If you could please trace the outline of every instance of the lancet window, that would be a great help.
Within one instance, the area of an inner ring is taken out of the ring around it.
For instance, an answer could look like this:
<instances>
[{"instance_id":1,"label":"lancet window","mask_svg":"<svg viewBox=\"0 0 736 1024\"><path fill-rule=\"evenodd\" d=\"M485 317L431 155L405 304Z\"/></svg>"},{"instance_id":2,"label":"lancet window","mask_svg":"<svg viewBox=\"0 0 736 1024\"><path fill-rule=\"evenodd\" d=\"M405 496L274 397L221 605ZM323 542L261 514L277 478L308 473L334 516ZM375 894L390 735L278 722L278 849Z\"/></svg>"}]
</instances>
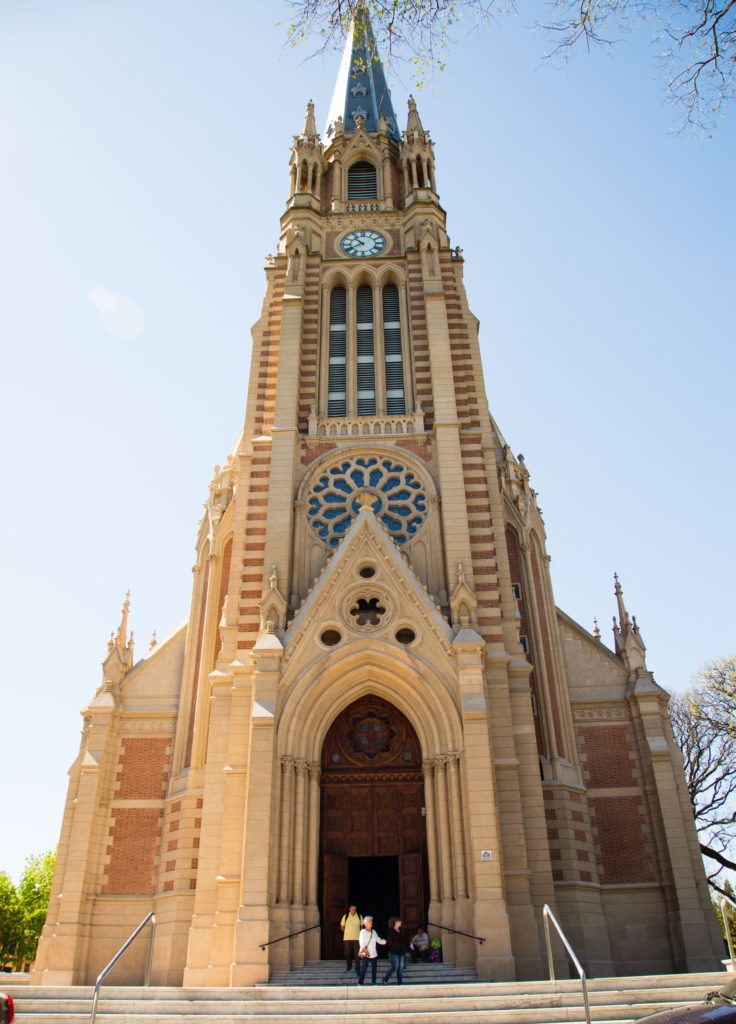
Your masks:
<instances>
[{"instance_id":1,"label":"lancet window","mask_svg":"<svg viewBox=\"0 0 736 1024\"><path fill-rule=\"evenodd\" d=\"M405 387L404 341L402 337L401 306L399 288L394 282L381 287L364 283L350 291L343 284L334 286L329 295L329 330L327 342L327 417L342 418L348 416L405 415L407 406Z\"/></svg>"},{"instance_id":2,"label":"lancet window","mask_svg":"<svg viewBox=\"0 0 736 1024\"><path fill-rule=\"evenodd\" d=\"M395 284L387 284L383 290L383 322L386 390L386 408L388 414L403 414L405 410L404 378L399 297L398 289Z\"/></svg>"},{"instance_id":3,"label":"lancet window","mask_svg":"<svg viewBox=\"0 0 736 1024\"><path fill-rule=\"evenodd\" d=\"M356 199L361 200L378 198L377 187L377 176L376 167L368 161L358 161L348 168L348 199Z\"/></svg>"},{"instance_id":4,"label":"lancet window","mask_svg":"<svg viewBox=\"0 0 736 1024\"><path fill-rule=\"evenodd\" d=\"M370 286L362 285L357 291L357 415L375 415L376 410L374 336L373 313L373 294Z\"/></svg>"},{"instance_id":5,"label":"lancet window","mask_svg":"<svg viewBox=\"0 0 736 1024\"><path fill-rule=\"evenodd\" d=\"M346 413L346 378L347 356L347 296L345 287L340 286L333 289L330 297L328 396L328 416L333 417L344 417Z\"/></svg>"}]
</instances>

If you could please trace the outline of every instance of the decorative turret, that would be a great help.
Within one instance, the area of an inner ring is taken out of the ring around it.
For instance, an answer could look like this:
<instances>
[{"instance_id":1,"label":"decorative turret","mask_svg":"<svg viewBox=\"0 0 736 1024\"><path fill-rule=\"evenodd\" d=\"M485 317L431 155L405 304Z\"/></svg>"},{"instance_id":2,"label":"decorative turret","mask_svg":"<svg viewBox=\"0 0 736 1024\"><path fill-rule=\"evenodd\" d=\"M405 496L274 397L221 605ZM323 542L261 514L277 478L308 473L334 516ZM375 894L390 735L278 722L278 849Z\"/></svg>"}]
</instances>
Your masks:
<instances>
[{"instance_id":1,"label":"decorative turret","mask_svg":"<svg viewBox=\"0 0 736 1024\"><path fill-rule=\"evenodd\" d=\"M375 134L379 129L379 118L384 118L388 135L398 142L400 138L395 114L368 13L365 7L359 7L348 33L342 60L328 114L324 136L328 143L332 141L339 129L336 123L341 117L345 133L351 134L356 130L358 118L362 118L364 131Z\"/></svg>"},{"instance_id":2,"label":"decorative turret","mask_svg":"<svg viewBox=\"0 0 736 1024\"><path fill-rule=\"evenodd\" d=\"M312 196L319 201L321 191L322 169L322 147L316 129L316 122L313 101L309 100L306 110L304 123L301 133L294 138L290 164L291 183L290 192L290 202L300 204L303 200L309 205L310 199L302 200L294 198Z\"/></svg>"},{"instance_id":3,"label":"decorative turret","mask_svg":"<svg viewBox=\"0 0 736 1024\"><path fill-rule=\"evenodd\" d=\"M410 96L408 102L409 112L401 150L401 157L404 179L404 189L407 205L419 199L436 199L436 183L435 178L433 144L428 133L424 131L415 100Z\"/></svg>"},{"instance_id":4,"label":"decorative turret","mask_svg":"<svg viewBox=\"0 0 736 1024\"><path fill-rule=\"evenodd\" d=\"M613 617L613 628L615 649L617 654L625 661L632 677L637 677L644 674L648 675L645 658L646 648L640 633L635 616L630 617L623 599L623 593L618 576L614 574L615 585L614 590L618 608L618 622L616 616Z\"/></svg>"},{"instance_id":5,"label":"decorative turret","mask_svg":"<svg viewBox=\"0 0 736 1024\"><path fill-rule=\"evenodd\" d=\"M130 607L130 592L128 591L125 598L121 613L121 620L116 632L111 633L107 646L107 654L103 663L103 680L99 692L103 690L110 690L111 686L118 684L134 665L134 634L132 630L128 635L128 623Z\"/></svg>"}]
</instances>

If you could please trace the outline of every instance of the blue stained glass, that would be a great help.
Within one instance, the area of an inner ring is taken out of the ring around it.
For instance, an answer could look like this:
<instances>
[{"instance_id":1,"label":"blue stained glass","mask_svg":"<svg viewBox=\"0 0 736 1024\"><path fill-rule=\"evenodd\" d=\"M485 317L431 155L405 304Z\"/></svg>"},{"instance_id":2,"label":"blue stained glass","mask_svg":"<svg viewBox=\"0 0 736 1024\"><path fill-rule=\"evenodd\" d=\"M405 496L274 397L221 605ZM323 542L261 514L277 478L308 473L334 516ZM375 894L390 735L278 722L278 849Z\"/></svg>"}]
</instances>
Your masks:
<instances>
[{"instance_id":1,"label":"blue stained glass","mask_svg":"<svg viewBox=\"0 0 736 1024\"><path fill-rule=\"evenodd\" d=\"M379 459L373 456L363 456L345 460L330 467L319 476L307 500L307 516L316 535L335 548L361 510L356 493L368 486L373 496L373 512L389 532L396 545L402 545L419 531L425 522L426 499L421 482L405 467L388 459Z\"/></svg>"}]
</instances>

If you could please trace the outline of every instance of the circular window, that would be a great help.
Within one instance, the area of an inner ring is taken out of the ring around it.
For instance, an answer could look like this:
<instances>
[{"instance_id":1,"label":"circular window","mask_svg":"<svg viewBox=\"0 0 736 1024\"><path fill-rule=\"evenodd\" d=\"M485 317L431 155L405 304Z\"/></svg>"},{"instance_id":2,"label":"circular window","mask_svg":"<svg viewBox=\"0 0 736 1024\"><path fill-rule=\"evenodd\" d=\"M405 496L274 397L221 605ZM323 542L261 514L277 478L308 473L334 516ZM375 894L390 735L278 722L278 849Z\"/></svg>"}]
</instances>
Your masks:
<instances>
[{"instance_id":1,"label":"circular window","mask_svg":"<svg viewBox=\"0 0 736 1024\"><path fill-rule=\"evenodd\" d=\"M371 565L364 565L358 570L358 574L361 578L365 579L369 579L375 576L376 569Z\"/></svg>"},{"instance_id":2,"label":"circular window","mask_svg":"<svg viewBox=\"0 0 736 1024\"><path fill-rule=\"evenodd\" d=\"M408 627L403 627L398 629L395 635L396 640L403 645L410 645L416 638L416 634L414 630Z\"/></svg>"},{"instance_id":3,"label":"circular window","mask_svg":"<svg viewBox=\"0 0 736 1024\"><path fill-rule=\"evenodd\" d=\"M334 647L341 641L342 637L340 632L336 629L325 629L320 636L320 639L323 644L328 647Z\"/></svg>"},{"instance_id":4,"label":"circular window","mask_svg":"<svg viewBox=\"0 0 736 1024\"><path fill-rule=\"evenodd\" d=\"M425 523L427 510L427 498L421 482L409 467L388 457L359 456L340 460L316 476L308 496L306 506L307 519L317 536L332 547L337 546L366 502L370 503L374 514L397 545L401 546L416 536Z\"/></svg>"}]
</instances>

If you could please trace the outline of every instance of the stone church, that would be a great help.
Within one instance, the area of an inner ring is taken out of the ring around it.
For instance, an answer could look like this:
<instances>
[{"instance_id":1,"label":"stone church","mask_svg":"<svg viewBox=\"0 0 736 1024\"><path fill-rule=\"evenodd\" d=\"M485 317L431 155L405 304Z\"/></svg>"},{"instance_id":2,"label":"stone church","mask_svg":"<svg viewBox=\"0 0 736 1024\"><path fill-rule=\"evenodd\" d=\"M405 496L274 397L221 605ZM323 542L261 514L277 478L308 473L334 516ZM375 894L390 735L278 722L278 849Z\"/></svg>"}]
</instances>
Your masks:
<instances>
[{"instance_id":1,"label":"stone church","mask_svg":"<svg viewBox=\"0 0 736 1024\"><path fill-rule=\"evenodd\" d=\"M105 657L102 683L85 711L80 750L71 770L52 898L32 981L45 984L88 984L148 911L158 917L152 980L158 985L249 986L295 964L341 955L339 920L349 901L374 914L380 931L392 913L441 937L445 960L475 967L481 980L546 978L541 908L552 906L579 957L593 976L717 969L721 942L711 909L680 758L667 720L667 697L646 666L644 644L617 582L613 651L555 605L542 518L524 459L514 455L488 410L475 319L463 286L463 256L448 237L434 146L412 98L401 132L368 22L350 32L324 134L318 136L312 103L291 150L290 183L275 256L267 258L264 306L256 324L244 427L224 466L215 468L197 538L189 620L136 662L126 605ZM145 951L134 948L115 974L122 983L140 981Z\"/></svg>"}]
</instances>

